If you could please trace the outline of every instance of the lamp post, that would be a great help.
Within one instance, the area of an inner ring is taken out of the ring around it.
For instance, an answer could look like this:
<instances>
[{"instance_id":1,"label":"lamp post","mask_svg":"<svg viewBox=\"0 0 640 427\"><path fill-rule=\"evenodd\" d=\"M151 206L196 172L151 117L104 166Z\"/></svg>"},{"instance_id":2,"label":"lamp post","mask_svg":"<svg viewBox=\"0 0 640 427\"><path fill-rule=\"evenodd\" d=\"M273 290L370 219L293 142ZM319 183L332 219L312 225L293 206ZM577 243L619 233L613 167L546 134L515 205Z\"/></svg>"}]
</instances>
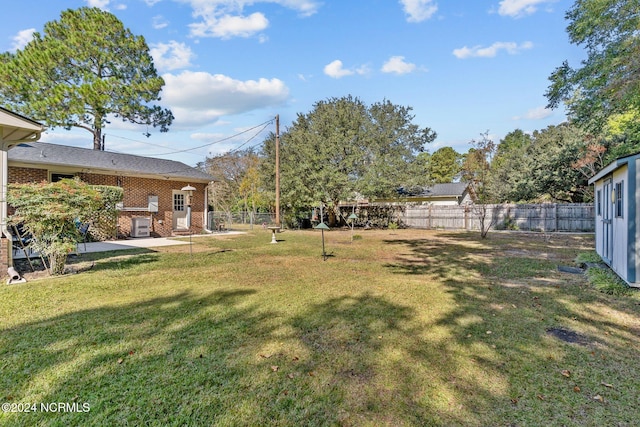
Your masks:
<instances>
[{"instance_id":1,"label":"lamp post","mask_svg":"<svg viewBox=\"0 0 640 427\"><path fill-rule=\"evenodd\" d=\"M348 220L350 220L351 226L351 242L353 242L353 237L354 223L358 218L358 216L354 213L353 213L349 215Z\"/></svg>"},{"instance_id":2,"label":"lamp post","mask_svg":"<svg viewBox=\"0 0 640 427\"><path fill-rule=\"evenodd\" d=\"M321 229L322 237L322 246L323 256L323 260L326 261L327 257L325 249L324 230L329 230L329 228L324 222L320 222L315 228L316 229Z\"/></svg>"}]
</instances>

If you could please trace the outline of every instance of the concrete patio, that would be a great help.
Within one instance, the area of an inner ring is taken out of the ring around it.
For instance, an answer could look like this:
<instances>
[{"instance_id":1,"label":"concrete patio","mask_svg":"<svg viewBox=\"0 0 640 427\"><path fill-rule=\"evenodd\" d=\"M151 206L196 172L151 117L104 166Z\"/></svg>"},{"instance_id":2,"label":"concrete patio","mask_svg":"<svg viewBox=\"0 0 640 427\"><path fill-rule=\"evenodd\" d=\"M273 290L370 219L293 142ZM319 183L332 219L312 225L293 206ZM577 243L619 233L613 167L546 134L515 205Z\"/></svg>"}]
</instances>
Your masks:
<instances>
[{"instance_id":1,"label":"concrete patio","mask_svg":"<svg viewBox=\"0 0 640 427\"><path fill-rule=\"evenodd\" d=\"M97 242L78 243L78 254L86 253L103 252L121 250L127 250L139 248L149 248L180 245L189 245L188 236L177 238L136 238L121 240ZM194 240L203 238L239 234L244 234L244 232L232 231L223 232L208 234L199 234L191 236ZM25 256L21 248L14 246L14 250L13 259L23 259ZM37 256L36 254L32 254L31 257Z\"/></svg>"}]
</instances>

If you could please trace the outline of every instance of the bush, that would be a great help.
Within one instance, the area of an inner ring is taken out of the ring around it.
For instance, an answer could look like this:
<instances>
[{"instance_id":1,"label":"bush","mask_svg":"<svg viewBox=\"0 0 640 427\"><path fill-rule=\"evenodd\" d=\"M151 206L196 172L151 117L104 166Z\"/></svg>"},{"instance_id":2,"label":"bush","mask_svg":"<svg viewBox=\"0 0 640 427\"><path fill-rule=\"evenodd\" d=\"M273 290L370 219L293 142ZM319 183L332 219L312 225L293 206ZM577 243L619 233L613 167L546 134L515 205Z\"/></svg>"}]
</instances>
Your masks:
<instances>
[{"instance_id":1,"label":"bush","mask_svg":"<svg viewBox=\"0 0 640 427\"><path fill-rule=\"evenodd\" d=\"M109 217L111 210L115 211L115 201L118 190L100 190L78 180L65 179L55 183L17 184L9 186L7 201L16 210L10 221L14 223L22 223L26 231L33 236L30 246L49 260L49 268L52 275L63 274L67 255L75 249L82 236L76 224L91 222L102 217Z\"/></svg>"},{"instance_id":2,"label":"bush","mask_svg":"<svg viewBox=\"0 0 640 427\"><path fill-rule=\"evenodd\" d=\"M627 284L610 269L608 267L604 268L592 267L587 270L587 275L591 284L599 291L609 295L621 296L630 294L631 290Z\"/></svg>"}]
</instances>

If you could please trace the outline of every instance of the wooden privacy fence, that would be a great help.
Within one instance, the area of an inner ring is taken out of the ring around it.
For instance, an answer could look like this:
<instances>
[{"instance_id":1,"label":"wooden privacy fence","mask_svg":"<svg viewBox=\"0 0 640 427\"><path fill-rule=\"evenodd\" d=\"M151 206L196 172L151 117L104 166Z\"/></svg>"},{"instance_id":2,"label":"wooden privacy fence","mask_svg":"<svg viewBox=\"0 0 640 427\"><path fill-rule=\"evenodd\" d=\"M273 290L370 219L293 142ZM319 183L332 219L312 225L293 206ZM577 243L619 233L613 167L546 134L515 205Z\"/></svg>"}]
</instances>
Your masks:
<instances>
[{"instance_id":1,"label":"wooden privacy fence","mask_svg":"<svg viewBox=\"0 0 640 427\"><path fill-rule=\"evenodd\" d=\"M595 227L594 210L593 204L499 204L495 205L486 205L485 224L492 223L492 229L550 232L593 232ZM409 205L398 211L396 218L404 226L412 228L480 230L480 217L483 213L481 205L458 206L432 205Z\"/></svg>"}]
</instances>

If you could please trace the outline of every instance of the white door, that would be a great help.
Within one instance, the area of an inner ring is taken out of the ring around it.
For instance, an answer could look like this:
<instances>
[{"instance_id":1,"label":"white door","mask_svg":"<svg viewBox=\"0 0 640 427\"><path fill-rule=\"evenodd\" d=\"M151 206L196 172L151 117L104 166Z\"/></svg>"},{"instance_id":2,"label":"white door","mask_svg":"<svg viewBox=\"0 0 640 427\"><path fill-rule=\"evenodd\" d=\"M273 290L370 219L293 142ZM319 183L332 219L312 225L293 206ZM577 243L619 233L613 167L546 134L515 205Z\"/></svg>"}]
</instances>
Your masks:
<instances>
[{"instance_id":1,"label":"white door","mask_svg":"<svg viewBox=\"0 0 640 427\"><path fill-rule=\"evenodd\" d=\"M187 218L187 211L186 200L187 196L186 192L181 191L177 190L173 190L173 223L172 225L174 230L184 230L188 229Z\"/></svg>"},{"instance_id":2,"label":"white door","mask_svg":"<svg viewBox=\"0 0 640 427\"><path fill-rule=\"evenodd\" d=\"M604 182L603 191L603 197L602 204L603 202L602 221L602 233L603 257L610 263L612 262L613 254L613 224L612 224L614 204L611 199L613 186L611 178Z\"/></svg>"}]
</instances>

